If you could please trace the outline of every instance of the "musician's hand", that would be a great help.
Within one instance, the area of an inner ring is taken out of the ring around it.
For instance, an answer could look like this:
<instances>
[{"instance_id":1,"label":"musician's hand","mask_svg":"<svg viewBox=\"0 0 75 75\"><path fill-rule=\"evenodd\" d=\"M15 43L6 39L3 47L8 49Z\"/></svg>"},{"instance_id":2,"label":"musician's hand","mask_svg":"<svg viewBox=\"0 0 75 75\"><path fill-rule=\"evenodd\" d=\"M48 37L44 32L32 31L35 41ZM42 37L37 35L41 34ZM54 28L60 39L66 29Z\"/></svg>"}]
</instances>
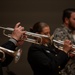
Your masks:
<instances>
[{"instance_id":1,"label":"musician's hand","mask_svg":"<svg viewBox=\"0 0 75 75\"><path fill-rule=\"evenodd\" d=\"M67 53L72 49L71 41L67 40L64 41L63 50L66 54Z\"/></svg>"},{"instance_id":2,"label":"musician's hand","mask_svg":"<svg viewBox=\"0 0 75 75\"><path fill-rule=\"evenodd\" d=\"M12 35L12 38L16 39L17 41L20 40L21 37L24 33L25 36L24 26L23 28L20 24L20 22L16 24L14 28L14 32L13 30L11 37Z\"/></svg>"},{"instance_id":3,"label":"musician's hand","mask_svg":"<svg viewBox=\"0 0 75 75\"><path fill-rule=\"evenodd\" d=\"M19 46L23 45L23 44L27 38L27 36L26 35L22 35L20 39L17 44L17 46L21 45Z\"/></svg>"},{"instance_id":4,"label":"musician's hand","mask_svg":"<svg viewBox=\"0 0 75 75\"><path fill-rule=\"evenodd\" d=\"M75 54L73 54L75 50L73 47L69 53L69 56L72 57L74 57L75 55Z\"/></svg>"},{"instance_id":5,"label":"musician's hand","mask_svg":"<svg viewBox=\"0 0 75 75\"><path fill-rule=\"evenodd\" d=\"M69 55L68 53L69 57L74 57L75 55L75 54L69 53Z\"/></svg>"}]
</instances>

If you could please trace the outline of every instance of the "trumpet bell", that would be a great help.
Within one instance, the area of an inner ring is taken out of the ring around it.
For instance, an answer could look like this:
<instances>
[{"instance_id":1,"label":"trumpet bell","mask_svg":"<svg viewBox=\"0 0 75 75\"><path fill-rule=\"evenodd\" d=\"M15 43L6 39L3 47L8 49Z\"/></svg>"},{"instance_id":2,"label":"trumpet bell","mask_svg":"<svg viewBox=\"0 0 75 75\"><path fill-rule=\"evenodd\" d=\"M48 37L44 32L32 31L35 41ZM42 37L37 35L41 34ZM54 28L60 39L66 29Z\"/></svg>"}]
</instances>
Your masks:
<instances>
[{"instance_id":1,"label":"trumpet bell","mask_svg":"<svg viewBox=\"0 0 75 75\"><path fill-rule=\"evenodd\" d=\"M0 47L0 50L4 52L2 53L6 53L14 57L15 61L16 64L20 58L22 51L21 49L17 50L18 51L14 51L4 48L5 47ZM5 57L5 56L4 55L4 57Z\"/></svg>"},{"instance_id":2,"label":"trumpet bell","mask_svg":"<svg viewBox=\"0 0 75 75\"><path fill-rule=\"evenodd\" d=\"M22 53L22 50L20 49L15 53L14 57L15 55L15 62L16 64L19 60Z\"/></svg>"}]
</instances>

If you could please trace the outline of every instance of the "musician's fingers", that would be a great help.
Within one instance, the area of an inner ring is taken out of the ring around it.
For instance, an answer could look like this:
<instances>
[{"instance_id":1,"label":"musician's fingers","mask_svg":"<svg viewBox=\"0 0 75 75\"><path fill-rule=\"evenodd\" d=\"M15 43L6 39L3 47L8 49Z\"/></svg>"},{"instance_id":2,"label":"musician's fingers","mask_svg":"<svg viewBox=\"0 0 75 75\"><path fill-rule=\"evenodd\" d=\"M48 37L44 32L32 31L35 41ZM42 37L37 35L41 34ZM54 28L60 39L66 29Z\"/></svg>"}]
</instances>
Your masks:
<instances>
[{"instance_id":1,"label":"musician's fingers","mask_svg":"<svg viewBox=\"0 0 75 75\"><path fill-rule=\"evenodd\" d=\"M24 27L22 27L19 29L23 31L24 29Z\"/></svg>"},{"instance_id":2,"label":"musician's fingers","mask_svg":"<svg viewBox=\"0 0 75 75\"><path fill-rule=\"evenodd\" d=\"M70 57L74 57L75 55L71 53L69 55Z\"/></svg>"},{"instance_id":3,"label":"musician's fingers","mask_svg":"<svg viewBox=\"0 0 75 75\"><path fill-rule=\"evenodd\" d=\"M25 33L27 32L23 31L22 30L22 34L25 36L26 36Z\"/></svg>"},{"instance_id":4,"label":"musician's fingers","mask_svg":"<svg viewBox=\"0 0 75 75\"><path fill-rule=\"evenodd\" d=\"M18 28L20 24L20 22L18 22L15 26L15 28Z\"/></svg>"},{"instance_id":5,"label":"musician's fingers","mask_svg":"<svg viewBox=\"0 0 75 75\"><path fill-rule=\"evenodd\" d=\"M27 36L24 31L23 34L24 32L23 37L25 39L27 39Z\"/></svg>"},{"instance_id":6,"label":"musician's fingers","mask_svg":"<svg viewBox=\"0 0 75 75\"><path fill-rule=\"evenodd\" d=\"M64 43L67 44L72 44L70 40L65 40Z\"/></svg>"}]
</instances>

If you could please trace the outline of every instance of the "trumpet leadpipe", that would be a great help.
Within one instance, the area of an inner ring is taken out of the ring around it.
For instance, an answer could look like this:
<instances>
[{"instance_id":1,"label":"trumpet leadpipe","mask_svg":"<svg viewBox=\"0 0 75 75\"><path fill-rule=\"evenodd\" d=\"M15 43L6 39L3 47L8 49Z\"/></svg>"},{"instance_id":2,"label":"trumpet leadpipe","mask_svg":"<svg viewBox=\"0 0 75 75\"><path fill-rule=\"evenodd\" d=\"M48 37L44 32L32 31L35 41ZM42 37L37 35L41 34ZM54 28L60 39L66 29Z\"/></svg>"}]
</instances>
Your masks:
<instances>
[{"instance_id":1,"label":"trumpet leadpipe","mask_svg":"<svg viewBox=\"0 0 75 75\"><path fill-rule=\"evenodd\" d=\"M26 34L32 36L42 38L40 37L49 38L49 36L45 35L37 34L39 33L34 33L26 31L25 35Z\"/></svg>"}]
</instances>

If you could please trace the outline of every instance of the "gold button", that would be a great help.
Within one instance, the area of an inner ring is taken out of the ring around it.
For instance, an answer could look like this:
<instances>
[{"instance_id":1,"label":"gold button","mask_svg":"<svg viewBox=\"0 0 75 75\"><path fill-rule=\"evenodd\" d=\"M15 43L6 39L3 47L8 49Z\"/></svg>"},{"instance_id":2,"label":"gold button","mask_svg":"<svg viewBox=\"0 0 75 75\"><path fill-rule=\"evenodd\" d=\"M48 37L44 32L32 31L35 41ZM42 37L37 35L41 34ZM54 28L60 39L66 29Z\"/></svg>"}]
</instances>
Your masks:
<instances>
[{"instance_id":1,"label":"gold button","mask_svg":"<svg viewBox=\"0 0 75 75\"><path fill-rule=\"evenodd\" d=\"M59 65L58 68L61 68Z\"/></svg>"},{"instance_id":2,"label":"gold button","mask_svg":"<svg viewBox=\"0 0 75 75\"><path fill-rule=\"evenodd\" d=\"M57 56L57 55L58 54L54 55Z\"/></svg>"},{"instance_id":3,"label":"gold button","mask_svg":"<svg viewBox=\"0 0 75 75\"><path fill-rule=\"evenodd\" d=\"M61 74L61 72L58 73Z\"/></svg>"}]
</instances>

